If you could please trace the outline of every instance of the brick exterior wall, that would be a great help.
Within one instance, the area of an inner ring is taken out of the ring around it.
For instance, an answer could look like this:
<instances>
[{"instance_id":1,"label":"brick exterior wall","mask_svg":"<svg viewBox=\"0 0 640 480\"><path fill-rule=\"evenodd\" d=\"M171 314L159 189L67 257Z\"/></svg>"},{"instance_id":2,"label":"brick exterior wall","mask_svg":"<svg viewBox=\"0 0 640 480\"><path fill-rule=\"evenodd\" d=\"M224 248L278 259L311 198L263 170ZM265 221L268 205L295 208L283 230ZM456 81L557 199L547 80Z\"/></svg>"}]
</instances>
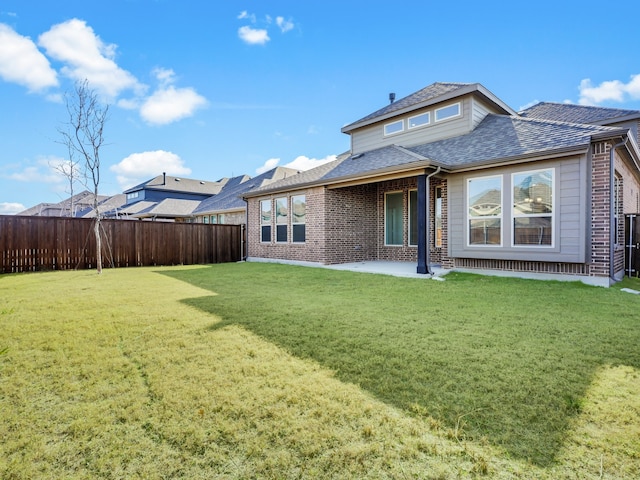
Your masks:
<instances>
[{"instance_id":1,"label":"brick exterior wall","mask_svg":"<svg viewBox=\"0 0 640 480\"><path fill-rule=\"evenodd\" d=\"M317 187L290 193L286 196L306 194L306 242L294 244L291 240L291 226L288 227L288 242L275 243L275 224L272 228L271 242L260 242L260 200L268 198L273 202L279 195L249 199L249 227L247 231L248 255L252 257L270 258L331 264L376 260L417 262L417 246L409 246L408 230L409 224L409 192L417 188L417 178L413 177L376 183L333 189ZM442 247L435 247L435 223L430 221L430 261L446 269L457 268L501 270L517 272L550 273L602 277L609 277L610 187L609 165L611 141L592 144L590 182L592 190L588 230L591 236L587 241L588 257L586 264L527 261L458 258L448 257L448 179L435 177L430 179L430 220L435 218L435 188L441 188L442 204ZM616 273L624 269L624 213L638 213L640 209L640 181L628 164L616 153L616 174L619 178L620 194L618 202L620 219L619 247L615 249L614 264ZM403 192L403 244L399 246L385 246L385 193Z\"/></svg>"},{"instance_id":2,"label":"brick exterior wall","mask_svg":"<svg viewBox=\"0 0 640 480\"><path fill-rule=\"evenodd\" d=\"M417 178L411 178L334 189L318 188L292 192L286 195L306 194L306 240L304 244L291 243L290 226L288 243L276 243L272 232L272 242L260 242L260 201L266 199L273 200L281 195L249 199L249 228L247 232L248 256L253 257L315 262L325 264L345 263L372 260L403 261L417 262L417 246L409 246L408 230L409 222L409 191L417 189ZM385 193L399 191L403 192L403 246L385 246L385 228L384 223ZM443 206L443 247L434 248L435 230L431 224L431 263L439 263L442 257L441 252L446 252L447 239L446 224L446 180L431 179L430 204L432 219L435 209L434 186L442 186Z\"/></svg>"},{"instance_id":3,"label":"brick exterior wall","mask_svg":"<svg viewBox=\"0 0 640 480\"><path fill-rule=\"evenodd\" d=\"M322 186L293 192L249 199L248 204L247 255L253 257L325 263L325 243L324 230L326 225L325 220L325 197L326 191ZM287 230L287 242L280 243L275 241L275 225L272 221L271 236L271 242L261 242L260 205L261 200L270 200L272 204L272 213L275 212L275 198L290 197L294 195L305 195L306 207L305 243L292 243L292 229L289 223Z\"/></svg>"},{"instance_id":4,"label":"brick exterior wall","mask_svg":"<svg viewBox=\"0 0 640 480\"><path fill-rule=\"evenodd\" d=\"M377 260L392 261L406 261L417 262L417 246L409 246L408 230L409 222L409 190L417 190L417 177L408 178L378 183L377 202L377 237L378 245ZM402 192L403 196L403 246L389 246L385 245L385 195L392 192Z\"/></svg>"},{"instance_id":5,"label":"brick exterior wall","mask_svg":"<svg viewBox=\"0 0 640 480\"><path fill-rule=\"evenodd\" d=\"M368 184L336 189L327 189L325 193L325 218L326 252L323 263L330 264L355 262L377 259L378 239L376 227L378 214L376 203L377 184Z\"/></svg>"}]
</instances>

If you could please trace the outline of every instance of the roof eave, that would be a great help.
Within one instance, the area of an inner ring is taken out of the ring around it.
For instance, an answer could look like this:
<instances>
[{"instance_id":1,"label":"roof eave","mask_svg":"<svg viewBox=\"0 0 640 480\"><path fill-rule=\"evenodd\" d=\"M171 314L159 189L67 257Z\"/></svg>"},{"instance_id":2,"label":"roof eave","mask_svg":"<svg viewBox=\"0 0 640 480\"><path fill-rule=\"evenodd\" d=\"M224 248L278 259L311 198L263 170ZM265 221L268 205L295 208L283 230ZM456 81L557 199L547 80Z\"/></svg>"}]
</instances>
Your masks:
<instances>
[{"instance_id":1,"label":"roof eave","mask_svg":"<svg viewBox=\"0 0 640 480\"><path fill-rule=\"evenodd\" d=\"M320 179L293 185L283 186L278 188L259 190L245 193L243 199L262 196L314 187L323 186L330 187L348 184L352 185L380 181L390 175L405 176L410 172L414 172L431 168L441 167L442 171L447 171L448 167L439 163L428 160L420 160L415 162L407 163L397 166L387 167L382 169L372 170L356 175L348 175L326 179Z\"/></svg>"},{"instance_id":2,"label":"roof eave","mask_svg":"<svg viewBox=\"0 0 640 480\"><path fill-rule=\"evenodd\" d=\"M535 161L585 154L589 149L590 143L583 144L543 151L506 157L497 160L493 159L489 160L475 162L462 165L450 166L449 169L451 173L457 173L467 171L476 170L528 162Z\"/></svg>"}]
</instances>

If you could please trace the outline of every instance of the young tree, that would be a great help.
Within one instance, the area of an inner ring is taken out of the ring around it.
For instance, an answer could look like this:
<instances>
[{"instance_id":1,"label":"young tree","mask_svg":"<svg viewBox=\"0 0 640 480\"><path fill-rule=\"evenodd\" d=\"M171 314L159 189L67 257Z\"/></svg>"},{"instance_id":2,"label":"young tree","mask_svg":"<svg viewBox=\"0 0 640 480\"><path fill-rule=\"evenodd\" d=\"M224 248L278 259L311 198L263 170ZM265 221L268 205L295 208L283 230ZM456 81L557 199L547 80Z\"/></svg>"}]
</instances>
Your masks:
<instances>
[{"instance_id":1,"label":"young tree","mask_svg":"<svg viewBox=\"0 0 640 480\"><path fill-rule=\"evenodd\" d=\"M69 147L69 158L70 159L58 162L49 162L49 167L64 176L68 183L68 189L65 191L70 195L69 202L69 217L75 217L74 204L74 192L76 183L80 174L78 162L75 160L76 156L75 152ZM59 130L60 133L64 135L63 131Z\"/></svg>"},{"instance_id":2,"label":"young tree","mask_svg":"<svg viewBox=\"0 0 640 480\"><path fill-rule=\"evenodd\" d=\"M88 80L76 83L72 94L66 96L66 104L69 120L66 124L66 128L59 131L63 139L61 143L67 146L71 163L77 158L83 174L85 185L93 194L93 209L95 213L94 230L96 245L96 269L99 275L102 271L102 249L100 220L101 216L99 209L98 200L100 177L100 150L104 143L104 129L108 116L109 106L100 102L95 91L91 89Z\"/></svg>"}]
</instances>

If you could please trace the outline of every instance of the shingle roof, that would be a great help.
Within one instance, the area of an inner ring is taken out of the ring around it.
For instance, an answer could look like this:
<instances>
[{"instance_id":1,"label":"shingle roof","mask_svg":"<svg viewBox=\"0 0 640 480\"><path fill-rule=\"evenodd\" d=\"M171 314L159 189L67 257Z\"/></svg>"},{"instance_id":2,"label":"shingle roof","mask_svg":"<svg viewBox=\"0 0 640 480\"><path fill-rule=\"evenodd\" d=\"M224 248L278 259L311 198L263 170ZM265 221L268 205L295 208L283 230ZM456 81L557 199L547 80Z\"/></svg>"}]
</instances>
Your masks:
<instances>
[{"instance_id":1,"label":"shingle roof","mask_svg":"<svg viewBox=\"0 0 640 480\"><path fill-rule=\"evenodd\" d=\"M570 104L566 104L547 102L541 102L520 112L519 115L528 118L552 120L574 123L599 124L610 122L615 122L617 119L629 117L640 117L640 111Z\"/></svg>"},{"instance_id":2,"label":"shingle roof","mask_svg":"<svg viewBox=\"0 0 640 480\"><path fill-rule=\"evenodd\" d=\"M356 177L371 172L380 171L400 167L419 162L425 163L427 159L407 149L394 145L388 146L366 152L361 154L350 156L320 177L320 180L324 180L329 181L341 178Z\"/></svg>"},{"instance_id":3,"label":"shingle roof","mask_svg":"<svg viewBox=\"0 0 640 480\"><path fill-rule=\"evenodd\" d=\"M375 118L387 115L387 114L433 99L450 92L472 85L468 83L449 83L437 82L390 104L360 119L352 124L357 124Z\"/></svg>"},{"instance_id":4,"label":"shingle roof","mask_svg":"<svg viewBox=\"0 0 640 480\"><path fill-rule=\"evenodd\" d=\"M248 191L274 182L285 178L289 178L298 174L298 170L282 167L277 167L252 178L247 176L235 177L229 180L220 193L202 201L198 207L193 212L193 214L210 213L227 210L238 209L244 209L246 205L242 198L242 194Z\"/></svg>"},{"instance_id":5,"label":"shingle roof","mask_svg":"<svg viewBox=\"0 0 640 480\"><path fill-rule=\"evenodd\" d=\"M183 216L189 216L198 205L201 202L197 200L189 200L168 198L156 203L154 203L147 208L135 214L138 217L151 217L156 216L173 218Z\"/></svg>"},{"instance_id":6,"label":"shingle roof","mask_svg":"<svg viewBox=\"0 0 640 480\"><path fill-rule=\"evenodd\" d=\"M544 120L538 120L502 115L488 114L472 132L461 136L407 148L412 151L428 158L439 165L453 168L501 161L518 157L530 156L558 150L586 147L590 144L592 136L602 134L619 132L619 129L594 125L584 125Z\"/></svg>"},{"instance_id":7,"label":"shingle roof","mask_svg":"<svg viewBox=\"0 0 640 480\"><path fill-rule=\"evenodd\" d=\"M135 186L125 191L125 194L145 189L154 190L173 191L213 195L219 193L228 180L225 178L218 181L205 181L180 177L168 176L159 175L151 179Z\"/></svg>"},{"instance_id":8,"label":"shingle roof","mask_svg":"<svg viewBox=\"0 0 640 480\"><path fill-rule=\"evenodd\" d=\"M522 118L505 115L488 114L472 132L461 136L410 147L391 145L356 155L344 154L334 161L284 180L251 191L247 196L256 196L267 192L289 190L306 185L317 185L330 184L336 181L365 176L376 172L387 171L391 172L412 167L440 166L450 170L454 170L477 165L490 164L554 152L577 150L588 147L593 136L621 133L625 133L620 129L595 125L584 125L553 121Z\"/></svg>"},{"instance_id":9,"label":"shingle roof","mask_svg":"<svg viewBox=\"0 0 640 480\"><path fill-rule=\"evenodd\" d=\"M245 196L254 196L272 190L283 190L289 187L304 185L317 182L319 180L326 174L338 166L349 157L350 152L345 152L337 157L337 159L309 170L300 172L297 175L288 177L270 184L261 186L245 192Z\"/></svg>"}]
</instances>

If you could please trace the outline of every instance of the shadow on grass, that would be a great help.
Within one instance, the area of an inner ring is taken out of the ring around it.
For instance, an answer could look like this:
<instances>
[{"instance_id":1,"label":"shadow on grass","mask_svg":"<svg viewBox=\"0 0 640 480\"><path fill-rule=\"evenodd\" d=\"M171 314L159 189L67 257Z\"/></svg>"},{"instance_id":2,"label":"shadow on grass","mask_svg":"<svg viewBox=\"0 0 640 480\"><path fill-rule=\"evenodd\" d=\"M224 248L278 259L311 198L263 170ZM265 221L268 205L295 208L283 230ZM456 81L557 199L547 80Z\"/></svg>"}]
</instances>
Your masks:
<instances>
[{"instance_id":1,"label":"shadow on grass","mask_svg":"<svg viewBox=\"0 0 640 480\"><path fill-rule=\"evenodd\" d=\"M311 359L336 372L338 379L359 385L383 401L417 415L433 417L450 435L462 440L487 441L504 449L510 455L544 467L552 464L567 435L571 419L581 412L583 397L598 366L605 364L624 364L640 368L640 330L637 325L637 303L618 291L568 284L450 274L445 283L312 268L257 264L232 264L192 270L163 271L164 275L213 291L218 295L184 300L188 304L224 319L210 328L240 325L298 357Z\"/></svg>"}]
</instances>

